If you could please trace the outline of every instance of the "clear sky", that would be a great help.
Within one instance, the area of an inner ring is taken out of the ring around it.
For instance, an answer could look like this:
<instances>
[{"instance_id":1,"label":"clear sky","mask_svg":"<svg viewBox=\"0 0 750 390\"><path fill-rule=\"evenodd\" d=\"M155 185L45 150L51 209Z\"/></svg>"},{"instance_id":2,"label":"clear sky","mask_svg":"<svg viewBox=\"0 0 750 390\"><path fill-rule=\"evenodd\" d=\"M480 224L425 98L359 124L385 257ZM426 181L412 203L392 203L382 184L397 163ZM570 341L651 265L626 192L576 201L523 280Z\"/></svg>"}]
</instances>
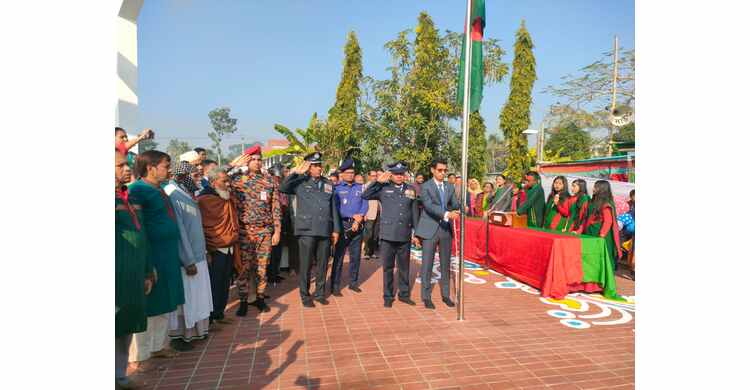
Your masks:
<instances>
[{"instance_id":1,"label":"clear sky","mask_svg":"<svg viewBox=\"0 0 750 390\"><path fill-rule=\"evenodd\" d=\"M356 31L362 49L364 73L379 79L386 78L390 58L383 45L400 31L415 26L420 11L428 12L440 30L461 31L465 14L465 2L454 0L366 0L275 0L271 1L227 0L150 0L145 2L139 18L139 128L152 127L162 150L170 138L180 138L195 146L209 146L210 123L207 114L213 108L227 105L238 120L238 133L227 143L239 143L242 134L248 142L280 137L272 128L276 122L292 128L305 127L313 111L324 117L333 103L342 68L344 42L349 29ZM546 111L558 99L542 92L545 87L559 83L561 77L595 61L612 48L614 34L619 35L621 48L634 48L634 0L535 0L513 1L487 0L485 37L499 39L506 53L503 61L512 64L514 35L523 18L534 42L538 79L533 89L532 127L538 127ZM498 133L498 116L509 92L510 72L502 83L485 88L481 109L489 134Z\"/></svg>"}]
</instances>

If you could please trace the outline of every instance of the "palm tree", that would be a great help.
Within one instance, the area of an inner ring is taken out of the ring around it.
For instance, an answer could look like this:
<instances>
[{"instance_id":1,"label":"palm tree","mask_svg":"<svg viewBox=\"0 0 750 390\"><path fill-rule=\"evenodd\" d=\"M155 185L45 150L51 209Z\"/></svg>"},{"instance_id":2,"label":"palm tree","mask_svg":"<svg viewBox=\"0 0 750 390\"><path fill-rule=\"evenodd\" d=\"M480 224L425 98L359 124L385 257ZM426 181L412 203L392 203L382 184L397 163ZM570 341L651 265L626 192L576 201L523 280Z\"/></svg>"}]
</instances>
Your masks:
<instances>
[{"instance_id":1,"label":"palm tree","mask_svg":"<svg viewBox=\"0 0 750 390\"><path fill-rule=\"evenodd\" d=\"M317 113L314 113L309 124L307 129L297 129L293 131L286 127L280 124L275 124L274 129L286 138L290 145L284 149L270 151L263 156L266 158L278 155L288 155L293 156L293 164L296 165L300 164L305 156L318 150L315 140L316 132L319 130L320 124L317 118Z\"/></svg>"}]
</instances>

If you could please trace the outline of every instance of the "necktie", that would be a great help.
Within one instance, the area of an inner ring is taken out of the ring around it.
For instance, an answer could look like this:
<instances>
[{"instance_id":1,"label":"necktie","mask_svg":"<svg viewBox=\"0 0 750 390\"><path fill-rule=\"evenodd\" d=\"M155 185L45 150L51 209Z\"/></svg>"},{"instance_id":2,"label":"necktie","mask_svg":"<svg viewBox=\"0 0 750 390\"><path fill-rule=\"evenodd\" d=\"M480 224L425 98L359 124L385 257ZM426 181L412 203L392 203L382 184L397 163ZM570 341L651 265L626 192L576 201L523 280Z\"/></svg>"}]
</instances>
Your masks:
<instances>
[{"instance_id":1,"label":"necktie","mask_svg":"<svg viewBox=\"0 0 750 390\"><path fill-rule=\"evenodd\" d=\"M440 195L441 205L445 210L445 195L443 187L443 183L439 183L438 186L439 191Z\"/></svg>"}]
</instances>

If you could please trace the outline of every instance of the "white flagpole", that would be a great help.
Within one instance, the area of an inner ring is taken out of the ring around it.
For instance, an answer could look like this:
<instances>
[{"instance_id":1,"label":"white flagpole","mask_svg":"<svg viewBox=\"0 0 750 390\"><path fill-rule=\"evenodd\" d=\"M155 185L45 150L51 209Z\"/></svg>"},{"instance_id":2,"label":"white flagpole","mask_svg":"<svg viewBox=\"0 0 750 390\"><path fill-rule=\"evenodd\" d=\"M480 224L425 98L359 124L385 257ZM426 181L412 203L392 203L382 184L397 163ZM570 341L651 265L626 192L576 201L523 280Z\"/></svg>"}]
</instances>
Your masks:
<instances>
[{"instance_id":1,"label":"white flagpole","mask_svg":"<svg viewBox=\"0 0 750 390\"><path fill-rule=\"evenodd\" d=\"M459 253L458 262L459 260L458 274L456 279L457 287L457 318L460 322L464 320L464 296L463 292L464 270L464 254L466 187L468 182L468 141L469 137L470 99L471 49L472 49L471 38L471 16L472 0L467 0L467 6L465 26L465 50L464 67L463 114L462 155L462 182L460 192L461 207L460 222Z\"/></svg>"}]
</instances>

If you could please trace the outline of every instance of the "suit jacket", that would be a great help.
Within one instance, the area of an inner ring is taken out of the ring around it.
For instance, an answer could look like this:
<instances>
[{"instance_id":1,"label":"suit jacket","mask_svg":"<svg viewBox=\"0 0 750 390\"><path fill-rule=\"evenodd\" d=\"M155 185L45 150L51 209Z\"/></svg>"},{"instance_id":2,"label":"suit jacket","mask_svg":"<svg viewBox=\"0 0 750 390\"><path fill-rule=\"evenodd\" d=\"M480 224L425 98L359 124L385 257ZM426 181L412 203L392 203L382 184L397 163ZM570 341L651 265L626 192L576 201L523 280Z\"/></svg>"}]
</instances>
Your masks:
<instances>
[{"instance_id":1,"label":"suit jacket","mask_svg":"<svg viewBox=\"0 0 750 390\"><path fill-rule=\"evenodd\" d=\"M442 206L438 189L434 179L431 179L422 184L420 196L421 204L423 208L420 217L416 232L416 236L426 239L430 239L434 237L438 230L438 226L442 223L447 225L451 234L453 234L452 221L446 222L442 222L446 211L460 210L460 204L455 195L454 186L447 182L443 184L445 195L445 207Z\"/></svg>"},{"instance_id":2,"label":"suit jacket","mask_svg":"<svg viewBox=\"0 0 750 390\"><path fill-rule=\"evenodd\" d=\"M281 184L280 191L287 194L295 195L296 203L296 208L294 216L294 236L304 236L327 237L333 232L342 233L342 228L339 213L334 200L334 188L332 182L325 178L320 178L321 183L319 188L316 182L308 175L290 174Z\"/></svg>"},{"instance_id":3,"label":"suit jacket","mask_svg":"<svg viewBox=\"0 0 750 390\"><path fill-rule=\"evenodd\" d=\"M370 184L362 195L363 199L380 201L382 208L379 231L381 239L397 242L410 242L413 229L415 229L418 222L418 203L416 189L411 185L403 183L403 191L399 191L394 184L390 183L386 184L376 182L371 185Z\"/></svg>"}]
</instances>

